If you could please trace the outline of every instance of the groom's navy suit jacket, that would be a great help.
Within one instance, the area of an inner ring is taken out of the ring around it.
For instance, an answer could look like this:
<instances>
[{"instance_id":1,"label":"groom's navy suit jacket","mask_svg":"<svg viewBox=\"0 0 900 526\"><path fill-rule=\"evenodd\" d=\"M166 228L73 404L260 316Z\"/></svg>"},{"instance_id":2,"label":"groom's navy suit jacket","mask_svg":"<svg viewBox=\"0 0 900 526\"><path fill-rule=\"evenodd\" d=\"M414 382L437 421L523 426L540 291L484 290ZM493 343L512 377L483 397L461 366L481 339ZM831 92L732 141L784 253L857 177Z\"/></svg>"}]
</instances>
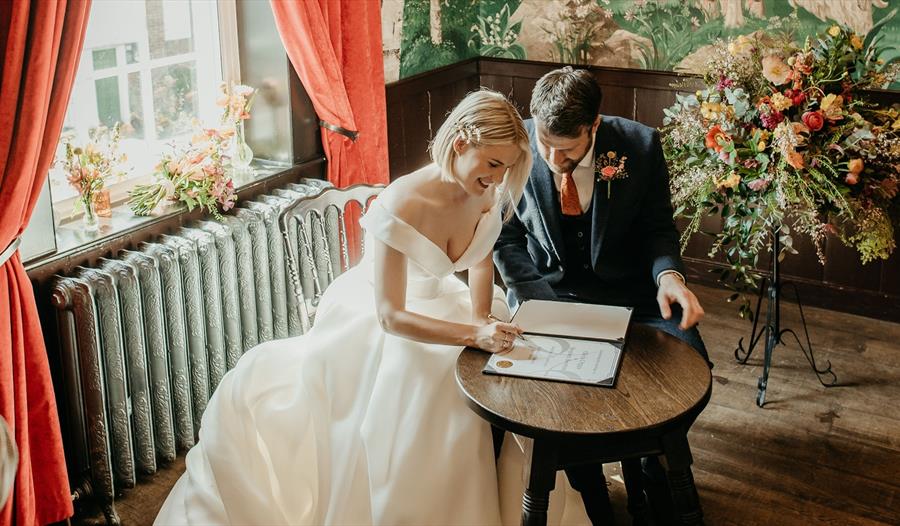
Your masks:
<instances>
[{"instance_id":1,"label":"groom's navy suit jacket","mask_svg":"<svg viewBox=\"0 0 900 526\"><path fill-rule=\"evenodd\" d=\"M594 141L595 158L612 151L626 156L625 167L628 177L607 183L595 175L590 214L590 279L584 279L584 296L561 293L560 286L568 270L567 252L575 252L566 245L559 195L549 168L538 152L533 121L526 120L534 161L532 170L513 218L505 224L494 250L494 261L508 289L509 302L513 306L526 299L556 299L632 306L659 311L656 305L656 277L663 271L671 269L685 275L680 254L679 235L674 223L666 164L657 131L634 121L617 117L603 116Z\"/></svg>"}]
</instances>

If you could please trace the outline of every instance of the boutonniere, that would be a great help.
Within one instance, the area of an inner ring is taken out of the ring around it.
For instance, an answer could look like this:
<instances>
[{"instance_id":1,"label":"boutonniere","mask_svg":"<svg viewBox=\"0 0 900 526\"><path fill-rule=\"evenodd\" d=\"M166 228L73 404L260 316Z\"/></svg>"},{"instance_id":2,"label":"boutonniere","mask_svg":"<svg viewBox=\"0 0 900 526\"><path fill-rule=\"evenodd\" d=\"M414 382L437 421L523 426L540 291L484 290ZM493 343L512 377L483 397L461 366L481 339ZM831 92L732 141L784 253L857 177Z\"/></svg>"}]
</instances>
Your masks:
<instances>
[{"instance_id":1,"label":"boutonniere","mask_svg":"<svg viewBox=\"0 0 900 526\"><path fill-rule=\"evenodd\" d=\"M625 168L625 162L628 156L619 156L615 151L609 151L605 154L599 155L595 160L595 170L597 174L597 181L607 181L607 197L610 198L611 194L611 180L627 178L628 174Z\"/></svg>"}]
</instances>

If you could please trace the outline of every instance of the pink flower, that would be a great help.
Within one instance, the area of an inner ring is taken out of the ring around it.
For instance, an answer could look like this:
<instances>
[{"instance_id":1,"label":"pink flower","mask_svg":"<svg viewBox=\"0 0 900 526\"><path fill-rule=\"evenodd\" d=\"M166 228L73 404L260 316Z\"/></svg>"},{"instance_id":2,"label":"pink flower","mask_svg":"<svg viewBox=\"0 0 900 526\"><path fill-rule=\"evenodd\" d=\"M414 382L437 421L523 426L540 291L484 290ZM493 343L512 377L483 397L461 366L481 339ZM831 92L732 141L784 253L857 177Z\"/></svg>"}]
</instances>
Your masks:
<instances>
[{"instance_id":1,"label":"pink flower","mask_svg":"<svg viewBox=\"0 0 900 526\"><path fill-rule=\"evenodd\" d=\"M845 176L845 182L849 185L856 185L859 181L859 177L858 173L851 173L853 172L849 173Z\"/></svg>"},{"instance_id":2,"label":"pink flower","mask_svg":"<svg viewBox=\"0 0 900 526\"><path fill-rule=\"evenodd\" d=\"M747 159L742 163L745 168L750 169L755 169L759 167L760 163L755 159Z\"/></svg>"},{"instance_id":3,"label":"pink flower","mask_svg":"<svg viewBox=\"0 0 900 526\"><path fill-rule=\"evenodd\" d=\"M782 58L775 55L770 55L762 59L762 74L768 81L777 86L781 85L788 81L791 73L791 68L784 62Z\"/></svg>"},{"instance_id":4,"label":"pink flower","mask_svg":"<svg viewBox=\"0 0 900 526\"><path fill-rule=\"evenodd\" d=\"M721 77L717 83L715 88L719 91L723 91L726 88L734 87L734 81L726 77Z\"/></svg>"},{"instance_id":5,"label":"pink flower","mask_svg":"<svg viewBox=\"0 0 900 526\"><path fill-rule=\"evenodd\" d=\"M747 183L748 188L754 191L761 191L765 189L769 185L769 181L765 179L757 179Z\"/></svg>"},{"instance_id":6,"label":"pink flower","mask_svg":"<svg viewBox=\"0 0 900 526\"><path fill-rule=\"evenodd\" d=\"M766 129L773 130L784 120L784 115L781 113L776 111L774 112L761 112L760 119L763 125Z\"/></svg>"},{"instance_id":7,"label":"pink flower","mask_svg":"<svg viewBox=\"0 0 900 526\"><path fill-rule=\"evenodd\" d=\"M605 179L610 179L614 177L618 172L618 168L613 166L605 166L600 170L601 176Z\"/></svg>"}]
</instances>

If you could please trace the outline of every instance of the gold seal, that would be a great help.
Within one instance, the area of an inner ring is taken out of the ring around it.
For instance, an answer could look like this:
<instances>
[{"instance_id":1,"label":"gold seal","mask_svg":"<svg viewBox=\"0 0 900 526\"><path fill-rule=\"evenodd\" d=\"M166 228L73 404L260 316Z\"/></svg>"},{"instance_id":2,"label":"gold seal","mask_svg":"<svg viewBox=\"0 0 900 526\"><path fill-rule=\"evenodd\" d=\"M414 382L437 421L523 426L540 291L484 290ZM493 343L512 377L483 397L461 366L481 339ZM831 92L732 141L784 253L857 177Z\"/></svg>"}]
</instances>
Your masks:
<instances>
[{"instance_id":1,"label":"gold seal","mask_svg":"<svg viewBox=\"0 0 900 526\"><path fill-rule=\"evenodd\" d=\"M507 360L501 360L496 363L497 367L504 368L508 368L512 366L514 362Z\"/></svg>"}]
</instances>

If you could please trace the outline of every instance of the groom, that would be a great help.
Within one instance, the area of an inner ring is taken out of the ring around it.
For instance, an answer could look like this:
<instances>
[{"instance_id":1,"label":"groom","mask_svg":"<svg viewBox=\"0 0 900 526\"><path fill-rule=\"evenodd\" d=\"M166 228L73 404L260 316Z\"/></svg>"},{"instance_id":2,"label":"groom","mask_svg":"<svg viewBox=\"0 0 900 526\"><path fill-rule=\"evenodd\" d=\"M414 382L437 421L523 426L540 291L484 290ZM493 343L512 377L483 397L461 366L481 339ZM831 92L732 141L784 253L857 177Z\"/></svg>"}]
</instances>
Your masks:
<instances>
[{"instance_id":1,"label":"groom","mask_svg":"<svg viewBox=\"0 0 900 526\"><path fill-rule=\"evenodd\" d=\"M628 119L599 115L602 91L590 72L566 67L546 73L534 86L530 107L532 119L526 122L534 158L532 172L513 218L505 224L494 250L494 261L507 287L510 307L529 299L559 300L634 307L632 322L650 325L684 340L708 360L707 352L696 326L704 313L695 295L686 286L668 185L668 175L658 133L653 129ZM582 494L586 509L593 524L612 523L612 512L600 463L566 469L571 485ZM648 494L654 506L666 506L665 477L656 457L643 463Z\"/></svg>"}]
</instances>

